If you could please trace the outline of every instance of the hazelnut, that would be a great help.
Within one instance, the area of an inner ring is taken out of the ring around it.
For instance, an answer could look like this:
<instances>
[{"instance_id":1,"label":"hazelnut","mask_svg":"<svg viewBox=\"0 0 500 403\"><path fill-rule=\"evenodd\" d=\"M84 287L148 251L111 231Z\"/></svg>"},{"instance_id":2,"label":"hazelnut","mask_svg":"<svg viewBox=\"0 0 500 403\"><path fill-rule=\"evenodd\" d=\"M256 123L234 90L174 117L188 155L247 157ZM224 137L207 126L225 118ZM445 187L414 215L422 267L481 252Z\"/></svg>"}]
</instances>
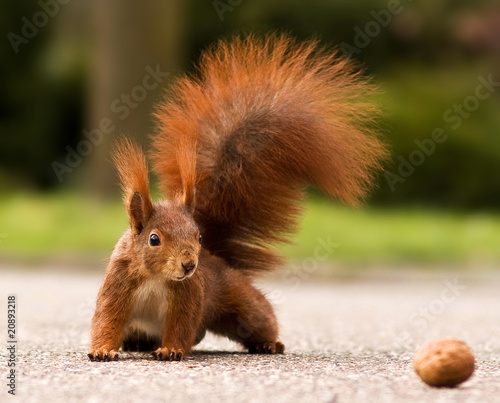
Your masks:
<instances>
[{"instance_id":1,"label":"hazelnut","mask_svg":"<svg viewBox=\"0 0 500 403\"><path fill-rule=\"evenodd\" d=\"M415 371L426 384L433 386L442 386L453 387L465 381L471 376L474 371L475 365L475 358L470 348L462 341L452 338L440 338L427 343L418 350L413 357L413 363Z\"/></svg>"}]
</instances>

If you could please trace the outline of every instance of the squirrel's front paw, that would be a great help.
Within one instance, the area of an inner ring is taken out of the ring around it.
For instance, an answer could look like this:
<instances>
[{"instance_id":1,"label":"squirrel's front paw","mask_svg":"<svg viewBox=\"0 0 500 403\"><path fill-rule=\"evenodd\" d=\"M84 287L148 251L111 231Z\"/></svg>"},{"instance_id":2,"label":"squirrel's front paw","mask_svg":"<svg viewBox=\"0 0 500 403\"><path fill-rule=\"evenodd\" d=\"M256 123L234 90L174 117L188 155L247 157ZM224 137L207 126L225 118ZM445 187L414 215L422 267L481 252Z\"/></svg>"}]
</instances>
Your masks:
<instances>
[{"instance_id":1,"label":"squirrel's front paw","mask_svg":"<svg viewBox=\"0 0 500 403\"><path fill-rule=\"evenodd\" d=\"M159 348L152 353L153 357L157 360L172 361L180 361L183 359L184 355L184 351L181 349L176 349L165 347L161 348Z\"/></svg>"},{"instance_id":2,"label":"squirrel's front paw","mask_svg":"<svg viewBox=\"0 0 500 403\"><path fill-rule=\"evenodd\" d=\"M285 348L282 342L277 341L279 342L271 342L257 343L249 347L249 353L254 354L283 354L285 349Z\"/></svg>"},{"instance_id":3,"label":"squirrel's front paw","mask_svg":"<svg viewBox=\"0 0 500 403\"><path fill-rule=\"evenodd\" d=\"M114 350L108 350L104 348L100 348L98 349L91 349L88 354L88 356L91 361L115 361L119 359L118 353Z\"/></svg>"}]
</instances>

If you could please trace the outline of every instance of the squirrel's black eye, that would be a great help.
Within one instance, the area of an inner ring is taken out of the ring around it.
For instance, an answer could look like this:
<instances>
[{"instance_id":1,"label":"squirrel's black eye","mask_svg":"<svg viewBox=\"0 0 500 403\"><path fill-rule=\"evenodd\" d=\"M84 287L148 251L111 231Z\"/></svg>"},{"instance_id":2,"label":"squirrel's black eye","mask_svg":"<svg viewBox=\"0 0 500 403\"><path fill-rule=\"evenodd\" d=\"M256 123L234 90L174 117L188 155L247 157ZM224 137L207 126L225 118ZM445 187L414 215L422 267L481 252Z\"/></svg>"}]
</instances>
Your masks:
<instances>
[{"instance_id":1,"label":"squirrel's black eye","mask_svg":"<svg viewBox=\"0 0 500 403\"><path fill-rule=\"evenodd\" d=\"M199 236L199 243L202 244L203 240L203 238L201 234Z\"/></svg>"},{"instance_id":2,"label":"squirrel's black eye","mask_svg":"<svg viewBox=\"0 0 500 403\"><path fill-rule=\"evenodd\" d=\"M152 235L151 233L149 240L149 244L152 246L156 246L160 245L160 239L158 235L153 233Z\"/></svg>"}]
</instances>

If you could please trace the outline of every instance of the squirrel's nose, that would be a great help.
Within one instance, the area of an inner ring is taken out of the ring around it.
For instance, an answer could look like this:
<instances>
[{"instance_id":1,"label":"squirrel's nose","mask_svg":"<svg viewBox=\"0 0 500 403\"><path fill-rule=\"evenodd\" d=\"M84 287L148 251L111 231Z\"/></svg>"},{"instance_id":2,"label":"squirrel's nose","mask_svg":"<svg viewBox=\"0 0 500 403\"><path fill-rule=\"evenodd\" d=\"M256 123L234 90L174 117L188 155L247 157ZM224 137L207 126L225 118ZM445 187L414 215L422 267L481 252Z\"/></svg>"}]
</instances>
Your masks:
<instances>
[{"instance_id":1,"label":"squirrel's nose","mask_svg":"<svg viewBox=\"0 0 500 403\"><path fill-rule=\"evenodd\" d=\"M182 262L182 266L186 273L188 273L193 270L196 266L196 264L194 262L190 261L191 262L183 263Z\"/></svg>"}]
</instances>

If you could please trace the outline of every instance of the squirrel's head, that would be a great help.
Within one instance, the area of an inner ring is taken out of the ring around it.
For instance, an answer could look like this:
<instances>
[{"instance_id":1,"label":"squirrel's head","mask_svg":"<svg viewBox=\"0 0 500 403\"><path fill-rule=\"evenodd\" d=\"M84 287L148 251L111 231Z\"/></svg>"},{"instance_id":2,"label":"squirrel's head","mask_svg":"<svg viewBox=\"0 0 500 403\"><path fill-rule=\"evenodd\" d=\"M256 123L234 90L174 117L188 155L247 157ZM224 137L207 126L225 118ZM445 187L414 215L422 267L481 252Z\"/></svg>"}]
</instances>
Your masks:
<instances>
[{"instance_id":1,"label":"squirrel's head","mask_svg":"<svg viewBox=\"0 0 500 403\"><path fill-rule=\"evenodd\" d=\"M185 198L180 197L176 200L153 203L149 193L148 171L144 155L139 147L126 140L122 140L115 149L113 158L117 167L124 193L126 209L129 216L130 228L131 246L134 250L134 255L140 260L139 265L144 268L147 274L164 276L168 280L181 281L192 276L196 270L201 249L202 236L188 208L182 203Z\"/></svg>"},{"instance_id":2,"label":"squirrel's head","mask_svg":"<svg viewBox=\"0 0 500 403\"><path fill-rule=\"evenodd\" d=\"M189 212L183 206L176 203L167 201L151 204L151 210L144 208L143 197L139 192L135 192L132 197L131 202L127 207L129 214L131 228L132 244L137 257L141 260L146 271L151 274L160 274L169 280L180 281L192 276L197 267L201 246L202 237L197 226Z\"/></svg>"}]
</instances>

